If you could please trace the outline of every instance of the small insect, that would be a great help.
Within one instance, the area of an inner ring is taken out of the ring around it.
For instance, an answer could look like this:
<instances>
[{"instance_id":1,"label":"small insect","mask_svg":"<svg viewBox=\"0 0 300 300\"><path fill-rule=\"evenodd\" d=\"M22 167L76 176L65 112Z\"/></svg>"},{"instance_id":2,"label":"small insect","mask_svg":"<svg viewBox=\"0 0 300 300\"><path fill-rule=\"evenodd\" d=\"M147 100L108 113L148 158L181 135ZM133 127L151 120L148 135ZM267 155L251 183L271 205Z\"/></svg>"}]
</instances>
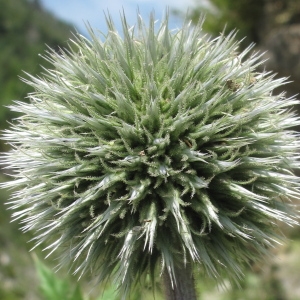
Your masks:
<instances>
[{"instance_id":1,"label":"small insect","mask_svg":"<svg viewBox=\"0 0 300 300\"><path fill-rule=\"evenodd\" d=\"M192 146L191 142L187 139L185 137L184 141L186 145L190 148L192 148Z\"/></svg>"},{"instance_id":2,"label":"small insect","mask_svg":"<svg viewBox=\"0 0 300 300\"><path fill-rule=\"evenodd\" d=\"M249 81L251 85L252 84L253 84L257 82L257 79L254 77L250 77Z\"/></svg>"},{"instance_id":3,"label":"small insect","mask_svg":"<svg viewBox=\"0 0 300 300\"><path fill-rule=\"evenodd\" d=\"M148 219L144 219L143 222L148 223L146 222L151 222L153 220L150 219L146 220Z\"/></svg>"},{"instance_id":4,"label":"small insect","mask_svg":"<svg viewBox=\"0 0 300 300\"><path fill-rule=\"evenodd\" d=\"M240 84L233 81L233 80L230 79L226 81L226 85L228 88L230 90L234 92L238 90L241 86Z\"/></svg>"}]
</instances>

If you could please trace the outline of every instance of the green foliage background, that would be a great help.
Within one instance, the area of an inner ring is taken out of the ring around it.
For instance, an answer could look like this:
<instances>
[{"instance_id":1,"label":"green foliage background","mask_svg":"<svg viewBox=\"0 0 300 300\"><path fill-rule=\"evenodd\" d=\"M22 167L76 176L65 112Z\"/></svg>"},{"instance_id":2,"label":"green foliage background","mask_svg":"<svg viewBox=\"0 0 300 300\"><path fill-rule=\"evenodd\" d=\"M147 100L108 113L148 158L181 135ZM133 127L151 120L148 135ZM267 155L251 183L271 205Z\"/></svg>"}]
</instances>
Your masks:
<instances>
[{"instance_id":1,"label":"green foliage background","mask_svg":"<svg viewBox=\"0 0 300 300\"><path fill-rule=\"evenodd\" d=\"M206 31L215 35L224 30L224 25L226 34L235 29L238 29L237 36L238 39L244 39L242 46L246 47L251 43L259 44L263 42L266 37L266 34L269 30L291 24L296 24L300 22L300 0L241 0L237 1L233 0L209 0L210 5L204 5L205 1L199 0L194 0L195 6L192 10L190 10L189 16L195 24L200 17L204 12L206 15L206 21L203 27ZM183 13L177 10L177 14L181 14Z\"/></svg>"},{"instance_id":2,"label":"green foliage background","mask_svg":"<svg viewBox=\"0 0 300 300\"><path fill-rule=\"evenodd\" d=\"M0 96L1 105L6 105L10 103L12 99L23 99L31 89L18 78L25 76L24 71L33 74L40 73L42 69L40 65L42 63L46 68L45 61L38 55L44 53L47 47L46 45L57 50L60 46L65 47L68 39L72 36L71 31L75 31L72 26L58 20L48 13L42 10L37 2L30 2L26 0L0 0L0 82L1 98ZM6 126L7 122L12 116L7 108L1 106L0 115L0 128L2 129Z\"/></svg>"},{"instance_id":3,"label":"green foliage background","mask_svg":"<svg viewBox=\"0 0 300 300\"><path fill-rule=\"evenodd\" d=\"M206 14L206 21L203 28L208 32L216 34L224 30L224 26L226 25L225 31L227 34L234 29L238 28L237 38L241 39L245 38L243 44L248 46L252 41L256 42L259 40L255 29L261 24L256 20L259 20L263 12L261 8L261 0L241 0L237 1L227 0L212 0L210 8L203 8L200 1L194 1L200 5L191 11L190 16L195 24L204 11Z\"/></svg>"}]
</instances>

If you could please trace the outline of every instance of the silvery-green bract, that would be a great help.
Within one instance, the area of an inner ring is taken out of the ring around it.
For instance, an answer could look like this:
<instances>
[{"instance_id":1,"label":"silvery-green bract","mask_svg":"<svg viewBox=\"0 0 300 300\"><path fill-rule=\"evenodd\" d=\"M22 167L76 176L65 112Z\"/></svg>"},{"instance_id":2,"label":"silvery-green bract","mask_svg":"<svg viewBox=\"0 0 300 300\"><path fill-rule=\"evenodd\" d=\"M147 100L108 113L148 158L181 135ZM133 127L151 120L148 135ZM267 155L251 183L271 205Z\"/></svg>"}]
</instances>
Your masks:
<instances>
[{"instance_id":1,"label":"silvery-green bract","mask_svg":"<svg viewBox=\"0 0 300 300\"><path fill-rule=\"evenodd\" d=\"M34 231L36 245L42 244L49 253L59 253L62 265L71 263L74 273L82 274L91 273L101 281L114 278L125 295L136 282L166 269L175 281L174 266L191 262L195 268L200 267L210 276L217 278L224 272L234 280L242 276L242 264L259 259L277 240L277 222L281 221L290 225L297 224L297 215L288 203L290 199L299 197L299 178L291 171L298 168L299 137L292 128L300 123L299 119L290 108L299 101L272 93L275 88L285 83L285 79L276 79L267 72L258 73L256 67L260 64L258 54L250 55L251 47L239 54L233 34L210 39L201 32L201 21L195 28L187 21L179 31L168 30L168 15L157 28L152 14L147 27L139 16L135 27L130 27L123 15L123 34L117 32L111 19L107 16L108 34L99 36L91 29L91 40L78 34L70 51L50 52L46 58L53 64L53 69L45 71L44 77L31 77L27 82L36 90L29 95L30 103L16 101L11 110L23 113L4 134L4 139L11 143L13 149L2 157L2 162L15 171L14 180L4 185L16 189L9 204L14 211L13 218L22 222L24 231Z\"/></svg>"}]
</instances>

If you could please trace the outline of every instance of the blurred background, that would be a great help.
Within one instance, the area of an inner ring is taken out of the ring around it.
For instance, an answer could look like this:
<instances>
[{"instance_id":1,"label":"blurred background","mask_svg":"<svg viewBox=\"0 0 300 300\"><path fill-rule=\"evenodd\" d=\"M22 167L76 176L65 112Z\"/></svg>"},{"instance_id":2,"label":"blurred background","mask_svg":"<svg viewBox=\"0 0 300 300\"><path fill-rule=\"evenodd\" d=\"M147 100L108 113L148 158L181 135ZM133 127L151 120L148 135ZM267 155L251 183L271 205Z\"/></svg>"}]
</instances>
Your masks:
<instances>
[{"instance_id":1,"label":"blurred background","mask_svg":"<svg viewBox=\"0 0 300 300\"><path fill-rule=\"evenodd\" d=\"M237 39L245 38L240 45L241 50L251 43L255 43L255 51L266 52L263 57L267 60L261 68L274 71L278 77L289 77L290 83L284 87L288 97L300 93L300 0L187 0L183 1L165 0L150 1L112 0L108 1L90 0L0 0L0 130L5 129L14 116L6 106L14 100L26 100L26 95L32 90L19 79L26 76L25 72L32 74L41 74L42 66L49 67L39 54L44 54L48 46L57 50L61 47L67 47L67 42L74 31L88 36L85 24L89 24L105 33L106 29L104 13L110 12L120 32L119 14L124 9L129 22L134 26L137 9L146 21L150 11L155 11L156 18L160 19L169 7L171 17L170 30L180 27L186 15L195 23L201 14L206 13L205 31L213 36L218 34L225 29L226 34L237 27ZM200 299L219 300L257 299L268 300L293 300L300 299L300 228L280 228L287 235L287 242L273 249L274 258L259 265L254 264L245 271L245 280L242 284L242 289L229 288L224 290L217 287L214 282L200 274L195 278ZM6 210L5 203L9 194L2 190L0 194L0 300L32 300L45 299L41 291L41 280L38 275L35 256L43 257L42 249L37 249L34 255L28 251L33 245L28 242L31 238L30 234L22 234L18 223L10 223L10 211ZM146 290L133 297L137 300L152 299L152 293ZM0 170L0 181L10 180L4 170ZM0 152L6 151L10 148L0 141ZM75 278L65 278L64 271L56 275L75 282ZM50 258L46 263L51 267L55 265ZM88 291L83 281L83 291ZM160 299L159 294L156 299Z\"/></svg>"}]
</instances>

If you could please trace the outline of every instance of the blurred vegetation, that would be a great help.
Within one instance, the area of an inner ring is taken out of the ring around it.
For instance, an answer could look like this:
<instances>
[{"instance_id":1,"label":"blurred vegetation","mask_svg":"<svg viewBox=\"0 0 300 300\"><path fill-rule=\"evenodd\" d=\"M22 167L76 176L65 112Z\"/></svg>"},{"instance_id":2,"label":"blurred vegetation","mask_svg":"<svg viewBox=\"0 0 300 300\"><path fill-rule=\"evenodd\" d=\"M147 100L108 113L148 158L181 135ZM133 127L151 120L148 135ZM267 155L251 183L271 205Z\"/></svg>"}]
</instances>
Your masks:
<instances>
[{"instance_id":1,"label":"blurred vegetation","mask_svg":"<svg viewBox=\"0 0 300 300\"><path fill-rule=\"evenodd\" d=\"M38 54L44 54L48 46L57 50L61 47L66 47L68 39L72 36L71 32L75 28L63 22L59 21L50 14L43 10L38 1L20 0L0 0L0 77L1 105L6 105L10 104L12 100L18 100L23 99L30 90L30 87L22 82L19 77L26 77L23 71L33 74L41 73L42 69L40 63L47 68L47 63ZM0 115L0 129L2 129L7 125L7 121L13 117L12 113L5 107L1 106ZM3 144L0 144L0 151L3 151Z\"/></svg>"},{"instance_id":2,"label":"blurred vegetation","mask_svg":"<svg viewBox=\"0 0 300 300\"><path fill-rule=\"evenodd\" d=\"M0 102L0 130L4 129L14 115L2 105L9 105L12 100L20 100L25 99L27 93L31 92L30 87L24 84L18 77L26 77L23 71L33 74L39 74L42 70L41 64L47 68L47 63L38 55L45 53L46 45L59 51L59 47L67 47L67 41L72 35L73 27L63 22L59 21L43 9L38 1L20 0L0 0L0 89L1 93ZM10 212L6 211L4 203L8 196L8 192L1 190L0 212L0 300L37 300L68 299L79 300L96 299L89 295L89 288L84 289L88 296L84 295L81 289L68 279L61 277L32 257L28 252L32 245L29 241L31 236L20 232L18 223L10 223ZM229 288L225 290L219 289L211 279L202 277L200 272L196 278L197 289L202 300L233 300L237 299L284 300L300 299L299 283L300 277L300 234L298 229L283 230L294 241L274 249L274 259L258 266L254 264L245 274L245 280L242 284L242 289ZM247 46L251 41L259 45L263 43L268 32L274 28L300 23L300 0L211 0L211 5L205 9L200 4L190 11L190 15L194 20L198 19L200 14L206 11L207 17L203 29L213 34L221 32L227 23L226 32L238 27L238 38L247 37L241 46ZM149 286L137 291L132 297L132 300L148 300L153 299L153 294ZM115 300L113 287L109 287L96 300ZM162 300L159 289L154 299ZM0 181L9 180L6 176L0 174ZM0 152L7 149L0 141Z\"/></svg>"},{"instance_id":3,"label":"blurred vegetation","mask_svg":"<svg viewBox=\"0 0 300 300\"><path fill-rule=\"evenodd\" d=\"M60 299L67 300L121 300L121 296L117 294L115 289L113 285L108 285L102 288L98 289L98 295L96 296L91 295L92 287L86 288L87 292L83 293L82 288L78 283L76 284L68 278L59 276L50 268L43 263L34 255L34 260L37 271L39 284L38 289L43 300L56 300ZM131 295L131 300L152 300L154 297L153 291L145 286L143 290L137 289L133 295ZM163 300L160 293L155 293L155 300Z\"/></svg>"},{"instance_id":4,"label":"blurred vegetation","mask_svg":"<svg viewBox=\"0 0 300 300\"><path fill-rule=\"evenodd\" d=\"M261 44L266 38L266 34L272 29L281 27L288 24L295 24L300 23L300 0L238 0L210 0L207 6L207 1L199 0L194 0L195 6L190 12L189 16L195 24L204 12L206 15L206 20L203 27L204 31L209 32L215 35L223 31L225 26L225 32L227 35L230 31L238 29L237 36L238 40L244 39L242 46L247 47L250 43ZM181 12L177 11L176 14L182 14Z\"/></svg>"},{"instance_id":5,"label":"blurred vegetation","mask_svg":"<svg viewBox=\"0 0 300 300\"><path fill-rule=\"evenodd\" d=\"M203 27L204 31L214 34L218 34L224 30L224 26L226 25L225 32L227 34L238 27L238 34L237 38L240 40L246 37L243 44L248 45L252 42L258 42L257 29L259 25L263 12L261 8L262 0L241 0L237 1L227 0L211 0L210 5L206 6L202 5L202 1L195 1L196 6L195 9L190 12L190 17L195 24L197 22L201 14L206 13L206 20Z\"/></svg>"}]
</instances>

